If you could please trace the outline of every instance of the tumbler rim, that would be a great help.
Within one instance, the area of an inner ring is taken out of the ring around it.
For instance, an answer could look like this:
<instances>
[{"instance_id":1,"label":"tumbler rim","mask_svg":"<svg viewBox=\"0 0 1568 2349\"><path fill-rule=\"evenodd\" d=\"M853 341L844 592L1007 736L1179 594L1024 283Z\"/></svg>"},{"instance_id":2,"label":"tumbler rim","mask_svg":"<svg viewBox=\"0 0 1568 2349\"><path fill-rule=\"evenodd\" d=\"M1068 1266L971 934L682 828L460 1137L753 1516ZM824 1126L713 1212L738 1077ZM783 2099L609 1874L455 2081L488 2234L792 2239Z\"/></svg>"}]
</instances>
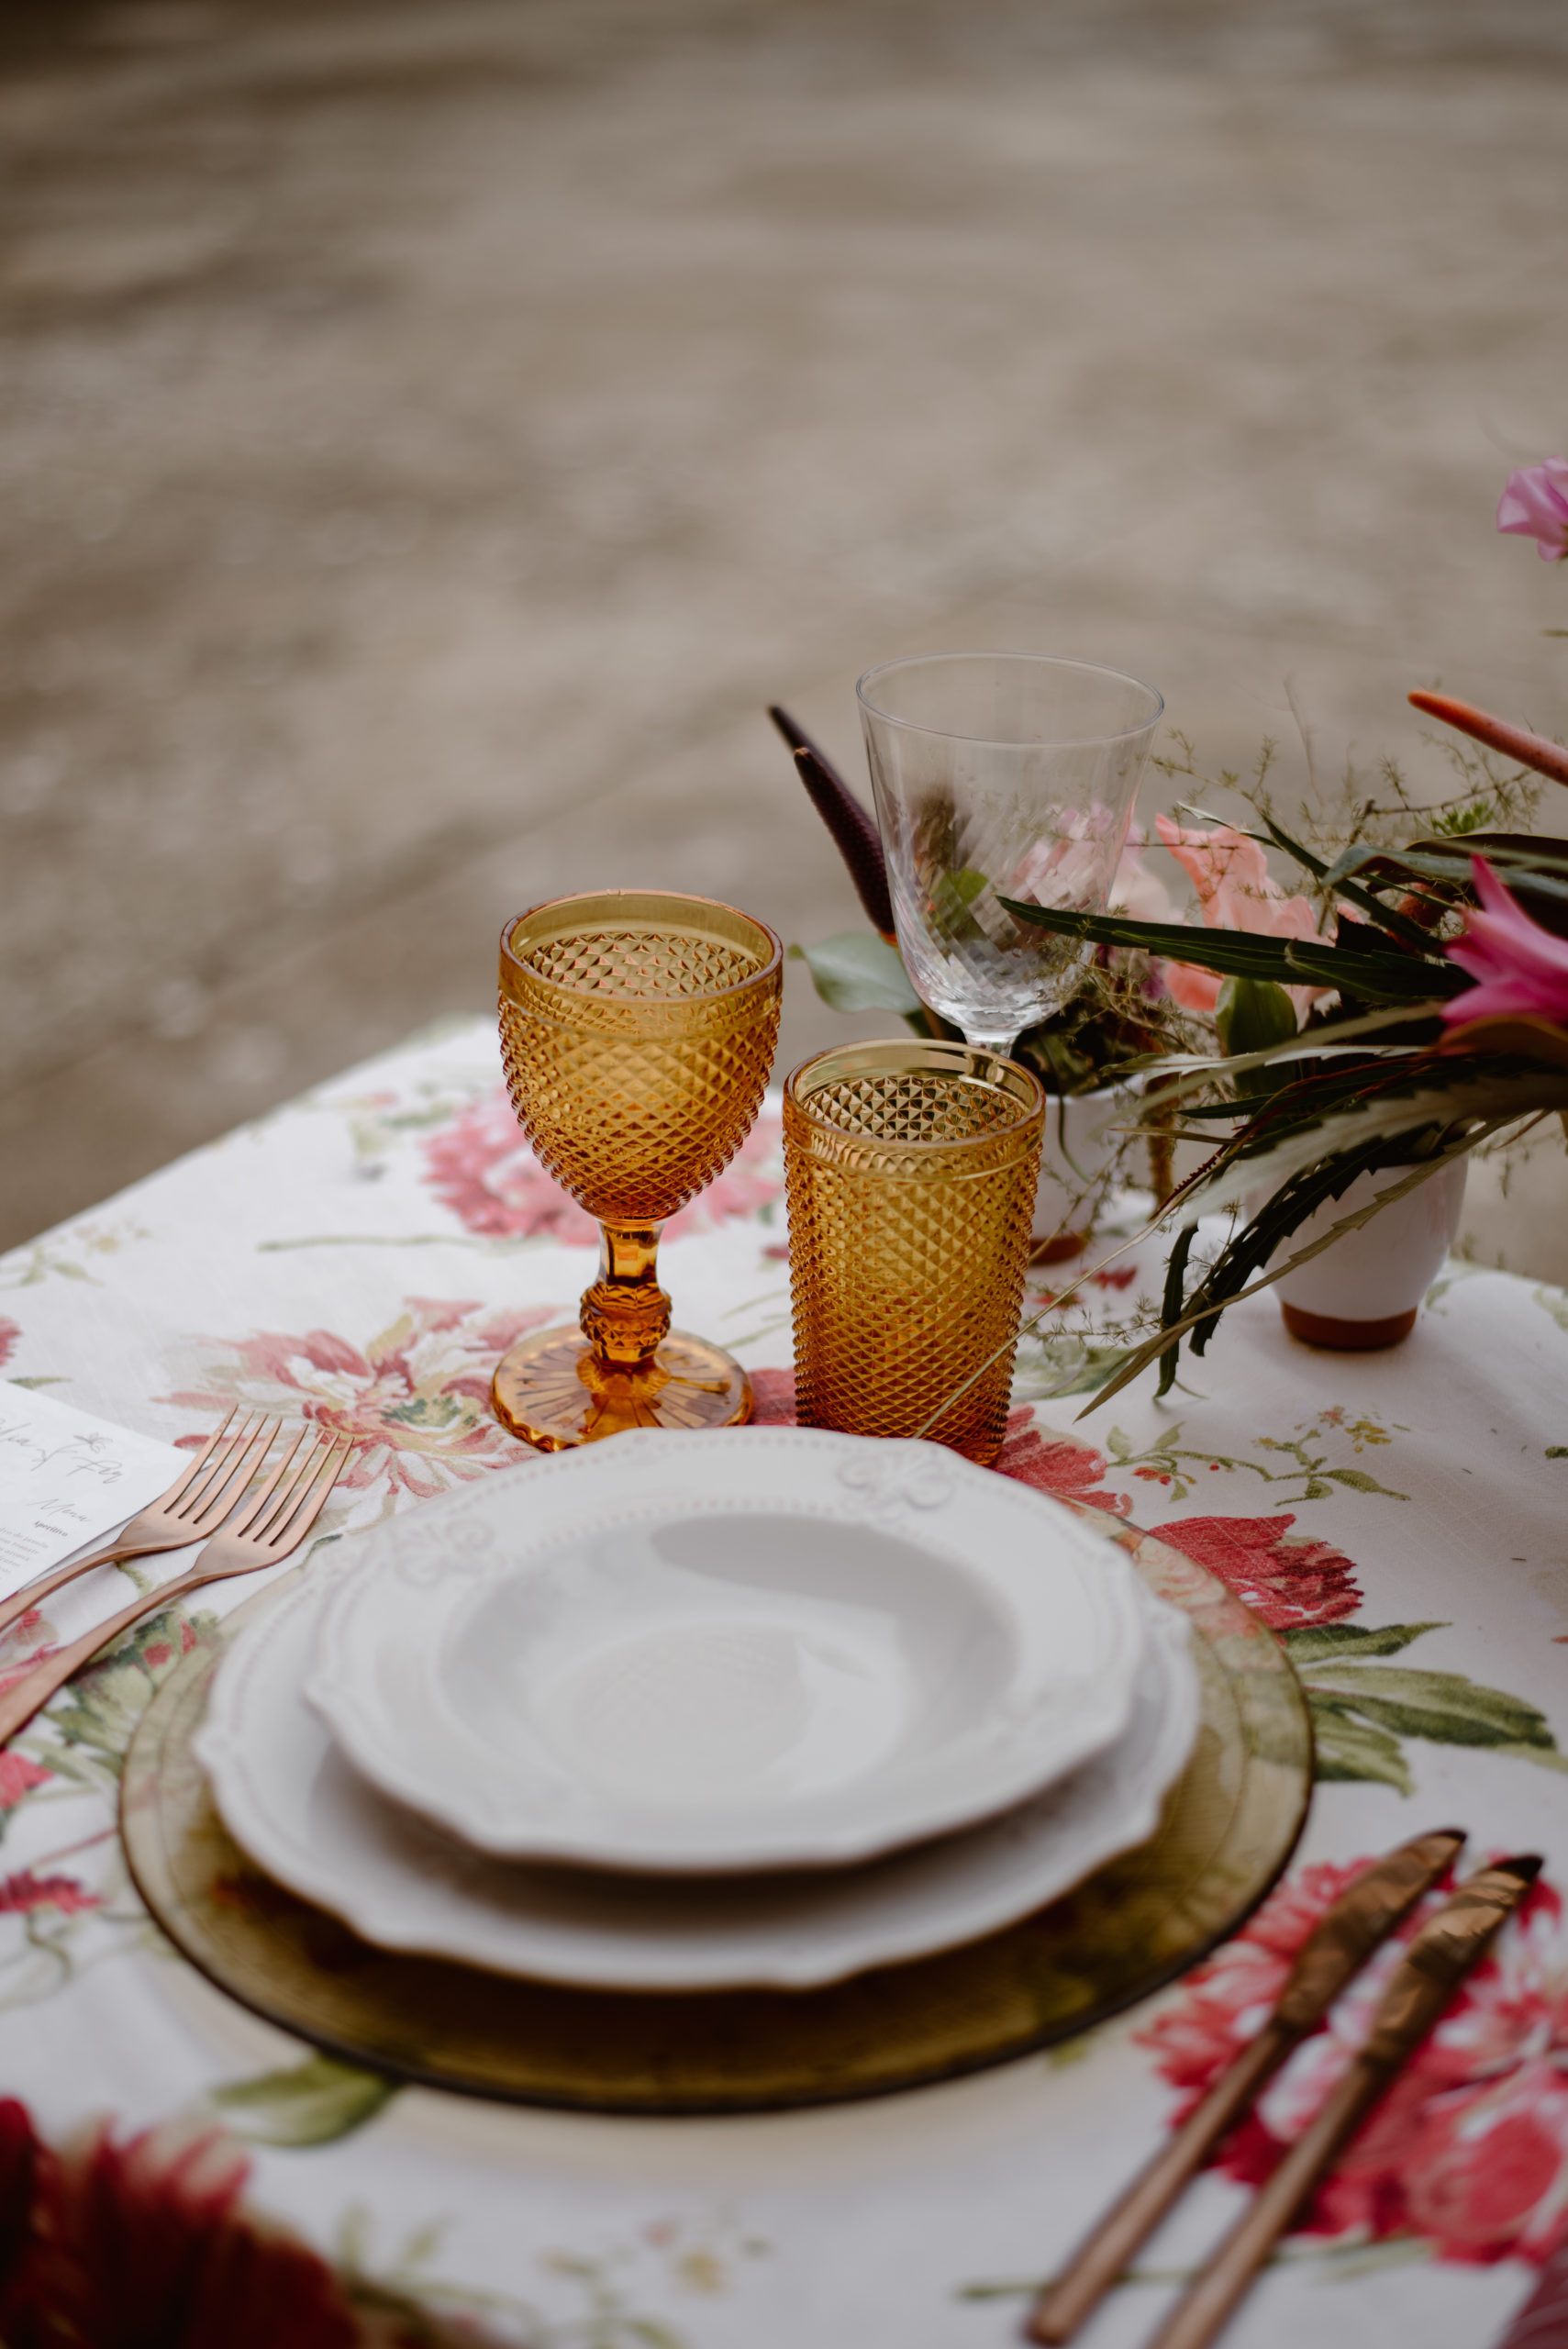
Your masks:
<instances>
[{"instance_id":1,"label":"tumbler rim","mask_svg":"<svg viewBox=\"0 0 1568 2349\"><path fill-rule=\"evenodd\" d=\"M941 1039L926 1040L892 1038L848 1041L821 1050L791 1071L784 1085L784 1106L820 1130L859 1141L879 1152L906 1154L916 1163L927 1155L951 1162L955 1155L994 1152L1000 1138L1026 1131L1037 1120L1043 1126L1047 1097L1037 1076L1022 1063L986 1048ZM1010 1127L966 1135L920 1141L864 1136L851 1137L811 1110L812 1095L840 1078L872 1073L948 1075L984 1084L992 1082L975 1072L973 1063L989 1062L1008 1075L1009 1085L992 1087L1010 1094L1020 1112ZM829 1061L850 1063L807 1090L800 1081ZM875 1057L883 1053L895 1056L884 1062Z\"/></svg>"},{"instance_id":2,"label":"tumbler rim","mask_svg":"<svg viewBox=\"0 0 1568 2349\"><path fill-rule=\"evenodd\" d=\"M861 674L855 692L862 711L881 724L939 739L1008 750L1063 750L1119 743L1150 730L1157 724L1165 707L1162 695L1146 682L1111 665L1070 657L1025 651L970 650L906 655L876 665ZM933 726L898 716L873 699L869 689L898 670L980 661L1020 662L1033 667L1090 674L1132 686L1150 698L1153 706L1146 716L1123 728L1084 734L1026 738L988 736Z\"/></svg>"}]
</instances>

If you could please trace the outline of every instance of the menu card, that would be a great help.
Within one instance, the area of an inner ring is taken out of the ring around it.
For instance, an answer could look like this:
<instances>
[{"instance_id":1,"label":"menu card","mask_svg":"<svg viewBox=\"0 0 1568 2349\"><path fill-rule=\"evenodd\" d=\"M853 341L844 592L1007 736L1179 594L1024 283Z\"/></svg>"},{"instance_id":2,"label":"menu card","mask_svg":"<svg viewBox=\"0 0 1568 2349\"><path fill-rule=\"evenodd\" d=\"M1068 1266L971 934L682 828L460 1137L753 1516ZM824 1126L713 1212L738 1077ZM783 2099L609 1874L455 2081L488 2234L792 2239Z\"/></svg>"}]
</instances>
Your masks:
<instances>
[{"instance_id":1,"label":"menu card","mask_svg":"<svg viewBox=\"0 0 1568 2349\"><path fill-rule=\"evenodd\" d=\"M0 1379L0 1598L76 1553L97 1545L170 1486L189 1463L189 1454L84 1413L39 1391Z\"/></svg>"}]
</instances>

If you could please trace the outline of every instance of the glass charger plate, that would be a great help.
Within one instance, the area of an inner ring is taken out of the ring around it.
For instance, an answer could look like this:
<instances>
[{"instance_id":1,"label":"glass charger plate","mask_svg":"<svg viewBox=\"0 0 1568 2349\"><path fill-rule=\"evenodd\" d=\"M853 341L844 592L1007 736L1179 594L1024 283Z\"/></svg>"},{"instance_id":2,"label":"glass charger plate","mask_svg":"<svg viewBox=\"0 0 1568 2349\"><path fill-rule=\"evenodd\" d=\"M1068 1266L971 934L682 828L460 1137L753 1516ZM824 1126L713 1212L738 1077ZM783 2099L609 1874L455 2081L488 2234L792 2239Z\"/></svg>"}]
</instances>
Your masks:
<instances>
[{"instance_id":1,"label":"glass charger plate","mask_svg":"<svg viewBox=\"0 0 1568 2349\"><path fill-rule=\"evenodd\" d=\"M265 1876L225 1832L191 1747L220 1647L197 1648L161 1687L139 1727L122 1775L121 1825L128 1864L146 1905L171 1941L206 1977L266 2020L337 2057L403 2080L505 2101L646 2115L738 2111L819 2104L891 2092L1005 2062L1090 2028L1187 1969L1241 1922L1275 1882L1299 1836L1310 1796L1312 1744L1306 1706L1293 1671L1269 1631L1217 1578L1151 1537L1122 1526L1116 1533L1153 1589L1191 1616L1203 1694L1202 1723L1190 1765L1171 1791L1156 1834L1034 1916L976 1943L815 1990L647 1994L581 1990L492 1975L449 1961L383 1952ZM226 1639L250 1610L226 1619Z\"/></svg>"}]
</instances>

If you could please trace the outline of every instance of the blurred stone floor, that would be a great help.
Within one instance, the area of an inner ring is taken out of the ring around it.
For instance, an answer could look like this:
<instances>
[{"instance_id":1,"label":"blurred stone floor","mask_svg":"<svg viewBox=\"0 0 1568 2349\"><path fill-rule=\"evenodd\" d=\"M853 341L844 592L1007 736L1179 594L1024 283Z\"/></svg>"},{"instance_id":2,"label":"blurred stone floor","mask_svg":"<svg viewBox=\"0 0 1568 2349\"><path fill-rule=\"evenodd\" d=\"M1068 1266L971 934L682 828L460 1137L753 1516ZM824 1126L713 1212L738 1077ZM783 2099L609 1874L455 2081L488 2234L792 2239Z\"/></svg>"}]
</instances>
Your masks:
<instances>
[{"instance_id":1,"label":"blurred stone floor","mask_svg":"<svg viewBox=\"0 0 1568 2349\"><path fill-rule=\"evenodd\" d=\"M859 908L760 710L781 697L857 771L852 679L870 662L923 645L1000 643L1096 657L1149 676L1208 769L1242 765L1273 735L1287 792L1322 776L1393 753L1434 787L1446 773L1403 696L1440 681L1557 735L1568 722L1567 575L1491 528L1507 470L1564 444L1568 306L1562 300L1568 17L1559 0L152 0L119 7L0 6L0 1244L19 1239L426 1021L491 1004L495 932L518 905L574 886L666 882L738 899L796 939L851 926ZM1473 1184L1473 1244L1524 1270L1568 1275L1561 1151ZM842 1032L793 970L782 1065Z\"/></svg>"}]
</instances>

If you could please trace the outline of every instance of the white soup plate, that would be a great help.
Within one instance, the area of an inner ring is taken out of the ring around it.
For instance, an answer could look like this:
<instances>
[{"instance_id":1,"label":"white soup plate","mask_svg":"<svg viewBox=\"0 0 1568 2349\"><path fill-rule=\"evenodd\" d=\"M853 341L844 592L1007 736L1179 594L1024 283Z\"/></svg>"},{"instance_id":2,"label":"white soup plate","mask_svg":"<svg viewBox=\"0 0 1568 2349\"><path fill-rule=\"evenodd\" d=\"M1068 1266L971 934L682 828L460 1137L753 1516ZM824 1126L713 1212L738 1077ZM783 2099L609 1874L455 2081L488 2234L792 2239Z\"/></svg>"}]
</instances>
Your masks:
<instances>
[{"instance_id":1,"label":"white soup plate","mask_svg":"<svg viewBox=\"0 0 1568 2349\"><path fill-rule=\"evenodd\" d=\"M332 1597L333 1571L325 1565L270 1605L223 1659L196 1744L225 1824L264 1870L379 1947L456 1959L492 1971L607 1989L673 1991L751 1987L804 1989L973 1940L1035 1910L1154 1831L1164 1793L1186 1762L1197 1730L1199 1698L1185 1616L1144 1593L1140 1602L1150 1633L1125 1735L1073 1774L995 1820L853 1868L742 1877L659 1878L499 1861L483 1856L382 1797L348 1765L302 1693L321 1614Z\"/></svg>"},{"instance_id":2,"label":"white soup plate","mask_svg":"<svg viewBox=\"0 0 1568 2349\"><path fill-rule=\"evenodd\" d=\"M849 1865L1000 1812L1105 1750L1126 1728L1145 1638L1134 1568L1116 1545L1055 1501L939 1447L795 1429L635 1432L491 1475L365 1534L324 1611L307 1694L356 1767L384 1792L485 1853L656 1874Z\"/></svg>"}]
</instances>

